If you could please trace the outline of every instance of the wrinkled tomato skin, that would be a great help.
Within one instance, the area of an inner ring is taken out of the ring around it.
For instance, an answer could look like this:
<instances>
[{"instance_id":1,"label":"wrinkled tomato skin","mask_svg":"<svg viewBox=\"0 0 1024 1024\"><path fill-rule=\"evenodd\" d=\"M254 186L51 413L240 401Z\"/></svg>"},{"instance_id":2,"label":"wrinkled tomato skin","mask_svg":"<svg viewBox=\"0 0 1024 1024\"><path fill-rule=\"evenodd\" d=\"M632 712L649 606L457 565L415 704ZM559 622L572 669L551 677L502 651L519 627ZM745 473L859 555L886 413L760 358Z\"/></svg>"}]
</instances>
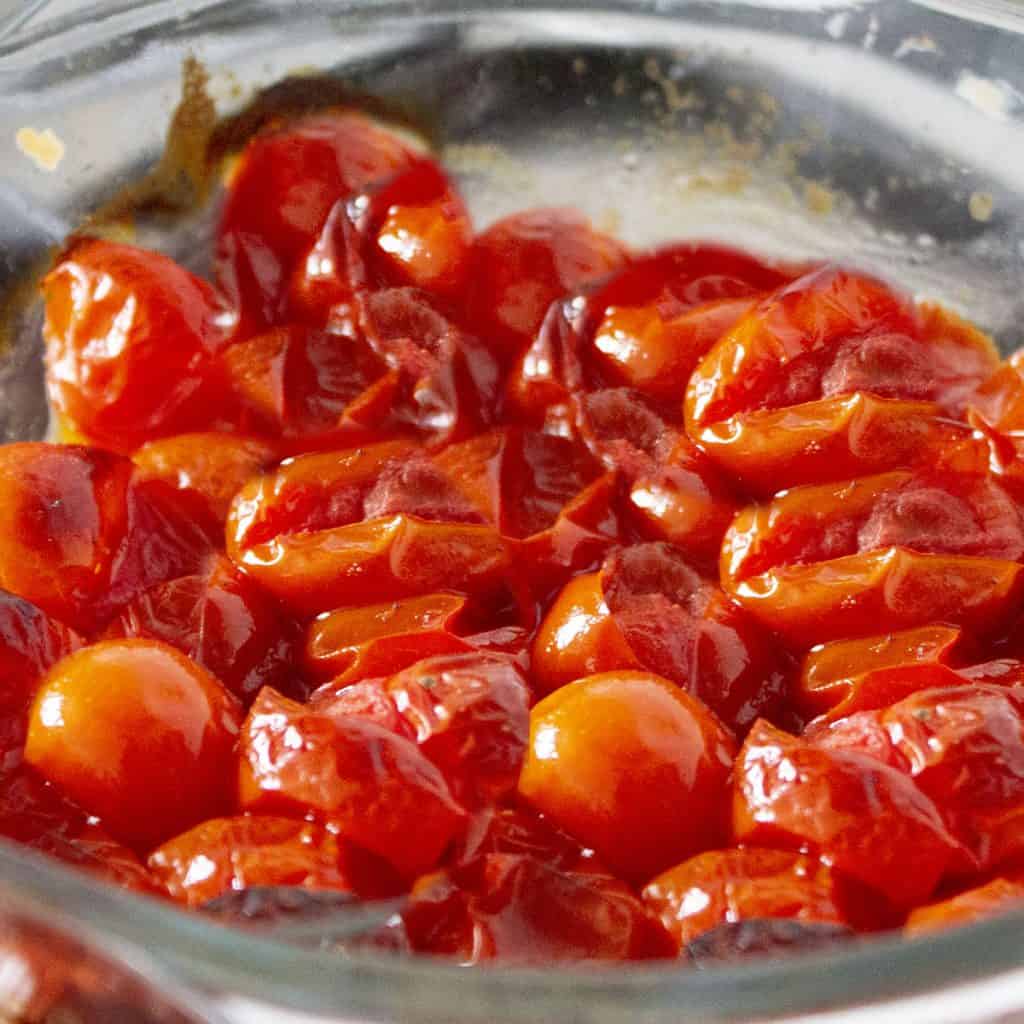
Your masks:
<instances>
[{"instance_id":1,"label":"wrinkled tomato skin","mask_svg":"<svg viewBox=\"0 0 1024 1024\"><path fill-rule=\"evenodd\" d=\"M534 681L539 693L546 695L569 683L587 676L619 669L638 669L642 667L616 623L605 601L599 571L574 577L560 592L541 623L533 642L531 662Z\"/></svg>"},{"instance_id":2,"label":"wrinkled tomato skin","mask_svg":"<svg viewBox=\"0 0 1024 1024\"><path fill-rule=\"evenodd\" d=\"M218 322L216 299L210 287L161 254L103 241L83 239L68 250L44 281L48 387L54 406L86 437L107 447L127 453L148 440L233 421L226 392L214 358L226 337Z\"/></svg>"},{"instance_id":3,"label":"wrinkled tomato skin","mask_svg":"<svg viewBox=\"0 0 1024 1024\"><path fill-rule=\"evenodd\" d=\"M258 696L243 727L239 748L239 798L243 810L297 817L313 815L343 839L352 842L387 860L407 881L436 866L444 850L464 824L465 813L454 800L440 770L409 740L367 720L347 715L332 715L321 705L307 707L288 700L266 688Z\"/></svg>"},{"instance_id":4,"label":"wrinkled tomato skin","mask_svg":"<svg viewBox=\"0 0 1024 1024\"><path fill-rule=\"evenodd\" d=\"M263 685L272 686L286 695L302 699L309 690L295 661L300 645L300 631L296 622L254 580L237 570L227 559L217 558L207 573L176 578L145 591L119 612L104 634L110 638L149 638L172 645L215 677L247 707Z\"/></svg>"},{"instance_id":5,"label":"wrinkled tomato skin","mask_svg":"<svg viewBox=\"0 0 1024 1024\"><path fill-rule=\"evenodd\" d=\"M410 162L411 154L395 137L373 126L367 118L354 113L312 115L283 127L273 127L254 138L243 152L239 166L230 183L216 239L217 284L240 316L238 334L245 337L282 322L289 280L298 263L314 243L335 203L395 174Z\"/></svg>"},{"instance_id":6,"label":"wrinkled tomato skin","mask_svg":"<svg viewBox=\"0 0 1024 1024\"><path fill-rule=\"evenodd\" d=\"M904 930L906 937L914 937L987 919L1012 910L1019 910L1024 903L1024 884L1001 877L939 902L915 908L908 917Z\"/></svg>"},{"instance_id":7,"label":"wrinkled tomato skin","mask_svg":"<svg viewBox=\"0 0 1024 1024\"><path fill-rule=\"evenodd\" d=\"M766 495L786 487L852 477L915 464L925 452L935 453L966 432L946 420L962 415L967 396L994 370L998 357L990 340L943 311L928 306L919 310L879 281L826 266L775 292L748 313L706 356L690 380L685 407L687 429L692 439L753 491Z\"/></svg>"},{"instance_id":8,"label":"wrinkled tomato skin","mask_svg":"<svg viewBox=\"0 0 1024 1024\"><path fill-rule=\"evenodd\" d=\"M762 918L784 918L802 921L847 924L843 884L829 867L809 856L787 851L749 847L740 849L708 851L670 869L648 883L641 894L645 905L658 916L681 948L703 933L723 923Z\"/></svg>"},{"instance_id":9,"label":"wrinkled tomato skin","mask_svg":"<svg viewBox=\"0 0 1024 1024\"><path fill-rule=\"evenodd\" d=\"M147 864L154 877L165 886L172 898L191 907L198 907L228 891L261 886L281 886L339 890L370 898L394 894L401 886L387 867L317 824L292 819L266 816L240 816L212 819L166 842L150 854Z\"/></svg>"},{"instance_id":10,"label":"wrinkled tomato skin","mask_svg":"<svg viewBox=\"0 0 1024 1024\"><path fill-rule=\"evenodd\" d=\"M930 897L951 861L962 851L933 802L904 774L863 754L825 750L787 734L764 722L758 722L748 736L736 762L733 795L733 835L739 843L786 849L806 849L831 864L834 868L882 894L894 908L906 910Z\"/></svg>"},{"instance_id":11,"label":"wrinkled tomato skin","mask_svg":"<svg viewBox=\"0 0 1024 1024\"><path fill-rule=\"evenodd\" d=\"M562 871L528 855L486 854L470 867L423 878L417 884L402 916L406 935L415 951L453 956L467 964L499 960L504 963L543 965L562 962L651 960L672 956L672 941L625 884L607 875Z\"/></svg>"},{"instance_id":12,"label":"wrinkled tomato skin","mask_svg":"<svg viewBox=\"0 0 1024 1024\"><path fill-rule=\"evenodd\" d=\"M923 626L917 629L854 640L817 645L804 658L795 696L802 712L810 717L828 712L850 698L859 681L869 673L878 670L918 664L948 664L962 639L962 630L939 624Z\"/></svg>"},{"instance_id":13,"label":"wrinkled tomato skin","mask_svg":"<svg viewBox=\"0 0 1024 1024\"><path fill-rule=\"evenodd\" d=\"M133 458L140 479L161 481L181 491L192 493L205 503L211 519L223 524L235 495L249 479L259 474L276 459L274 447L266 441L229 434L211 432L180 435L147 443L134 453Z\"/></svg>"},{"instance_id":14,"label":"wrinkled tomato skin","mask_svg":"<svg viewBox=\"0 0 1024 1024\"><path fill-rule=\"evenodd\" d=\"M627 251L617 241L598 232L574 210L538 209L510 216L496 223L476 238L468 259L473 269L465 301L465 318L472 329L506 365L528 346L552 303L573 293L624 265L628 259Z\"/></svg>"},{"instance_id":15,"label":"wrinkled tomato skin","mask_svg":"<svg viewBox=\"0 0 1024 1024\"><path fill-rule=\"evenodd\" d=\"M990 871L1024 853L1024 821L1019 810L1024 789L1024 691L1019 687L960 681L955 685L920 690L887 707L857 714L815 731L813 742L837 750L865 750L902 770L939 808L973 858L968 864L970 871Z\"/></svg>"},{"instance_id":16,"label":"wrinkled tomato skin","mask_svg":"<svg viewBox=\"0 0 1024 1024\"><path fill-rule=\"evenodd\" d=\"M628 880L643 881L690 855L715 845L725 832L722 814L734 748L733 739L701 703L666 680L648 673L621 671L592 676L562 687L533 707L529 745L518 788L524 800L597 854L616 874Z\"/></svg>"},{"instance_id":17,"label":"wrinkled tomato skin","mask_svg":"<svg viewBox=\"0 0 1024 1024\"><path fill-rule=\"evenodd\" d=\"M31 711L25 753L26 762L96 816L113 835L132 846L143 850L232 805L231 769L241 718L241 707L219 682L173 648L152 641L124 640L97 644L70 655L54 667L41 684Z\"/></svg>"},{"instance_id":18,"label":"wrinkled tomato skin","mask_svg":"<svg viewBox=\"0 0 1024 1024\"><path fill-rule=\"evenodd\" d=\"M496 655L470 653L430 657L390 678L385 687L412 732L421 751L442 770L457 801L470 808L499 802L515 792L526 749L530 723L529 710L531 695L526 677L511 659Z\"/></svg>"}]
</instances>

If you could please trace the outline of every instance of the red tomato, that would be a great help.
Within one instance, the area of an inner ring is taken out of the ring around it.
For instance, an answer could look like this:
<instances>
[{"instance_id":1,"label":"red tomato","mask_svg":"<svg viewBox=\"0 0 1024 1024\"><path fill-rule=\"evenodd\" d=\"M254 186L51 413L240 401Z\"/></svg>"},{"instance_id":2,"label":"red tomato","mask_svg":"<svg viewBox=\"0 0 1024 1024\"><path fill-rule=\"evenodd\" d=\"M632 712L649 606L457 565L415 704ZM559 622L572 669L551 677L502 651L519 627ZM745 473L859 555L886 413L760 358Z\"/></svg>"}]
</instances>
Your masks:
<instances>
[{"instance_id":1,"label":"red tomato","mask_svg":"<svg viewBox=\"0 0 1024 1024\"><path fill-rule=\"evenodd\" d=\"M896 908L907 909L927 899L960 849L932 800L904 774L863 754L826 750L789 735L762 721L750 732L737 760L734 779L733 834L739 843L808 851L822 858L834 868L882 894Z\"/></svg>"},{"instance_id":2,"label":"red tomato","mask_svg":"<svg viewBox=\"0 0 1024 1024\"><path fill-rule=\"evenodd\" d=\"M692 854L715 845L724 835L723 804L734 751L733 739L700 702L666 680L648 673L621 671L592 676L563 687L540 702L532 711L529 746L519 785L522 798L595 852L613 871L630 880L643 881Z\"/></svg>"},{"instance_id":3,"label":"red tomato","mask_svg":"<svg viewBox=\"0 0 1024 1024\"><path fill-rule=\"evenodd\" d=\"M125 640L105 642L84 649L59 662L42 682L32 710L25 752L26 761L97 817L111 833L130 845L145 849L231 806L231 767L242 714L236 700L212 676L171 647L153 641Z\"/></svg>"},{"instance_id":4,"label":"red tomato","mask_svg":"<svg viewBox=\"0 0 1024 1024\"><path fill-rule=\"evenodd\" d=\"M301 817L312 814L340 836L385 859L408 881L435 866L464 821L464 812L454 800L440 771L410 741L364 719L326 713L320 708L299 705L266 688L257 698L244 725L240 745L239 795L243 810Z\"/></svg>"},{"instance_id":5,"label":"red tomato","mask_svg":"<svg viewBox=\"0 0 1024 1024\"><path fill-rule=\"evenodd\" d=\"M348 844L318 824L264 815L212 819L165 843L149 855L148 868L176 900L195 908L229 891L261 886L284 886L347 891L369 898L393 894L400 889L400 882L371 856Z\"/></svg>"},{"instance_id":6,"label":"red tomato","mask_svg":"<svg viewBox=\"0 0 1024 1024\"><path fill-rule=\"evenodd\" d=\"M71 246L44 281L48 384L52 402L82 435L118 451L130 451L149 440L232 421L214 356L227 337L218 322L216 299L210 287L161 254L103 241L85 239Z\"/></svg>"},{"instance_id":7,"label":"red tomato","mask_svg":"<svg viewBox=\"0 0 1024 1024\"><path fill-rule=\"evenodd\" d=\"M910 913L904 931L906 936L913 937L952 927L975 923L1024 906L1024 883L998 878L981 886L968 890L946 900L917 908Z\"/></svg>"},{"instance_id":8,"label":"red tomato","mask_svg":"<svg viewBox=\"0 0 1024 1024\"><path fill-rule=\"evenodd\" d=\"M412 154L395 137L374 126L367 118L355 113L317 114L261 133L250 142L241 156L241 163L230 184L216 242L217 282L241 317L240 334L245 337L281 322L290 276L315 241L336 202L381 181L387 180L409 163Z\"/></svg>"},{"instance_id":9,"label":"red tomato","mask_svg":"<svg viewBox=\"0 0 1024 1024\"><path fill-rule=\"evenodd\" d=\"M523 351L541 325L550 305L624 265L628 258L625 248L613 239L594 230L588 222L573 210L540 209L519 213L496 222L476 239L468 258L473 271L465 301L465 315L472 330L507 364Z\"/></svg>"}]
</instances>

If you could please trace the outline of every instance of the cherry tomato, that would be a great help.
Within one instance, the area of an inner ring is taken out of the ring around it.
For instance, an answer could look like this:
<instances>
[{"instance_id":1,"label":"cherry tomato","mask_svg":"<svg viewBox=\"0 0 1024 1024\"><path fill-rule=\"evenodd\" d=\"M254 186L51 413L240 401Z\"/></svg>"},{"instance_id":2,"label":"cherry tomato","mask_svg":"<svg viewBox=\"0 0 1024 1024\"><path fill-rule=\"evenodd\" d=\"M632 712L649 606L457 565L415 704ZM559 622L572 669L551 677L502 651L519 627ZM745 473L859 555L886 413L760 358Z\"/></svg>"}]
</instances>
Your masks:
<instances>
[{"instance_id":1,"label":"cherry tomato","mask_svg":"<svg viewBox=\"0 0 1024 1024\"><path fill-rule=\"evenodd\" d=\"M453 799L441 772L412 742L361 717L326 714L319 706L307 707L287 700L269 688L259 694L243 727L240 745L239 795L243 810L299 817L313 815L341 837L387 860L406 880L433 868L465 820L463 811Z\"/></svg>"},{"instance_id":2,"label":"cherry tomato","mask_svg":"<svg viewBox=\"0 0 1024 1024\"><path fill-rule=\"evenodd\" d=\"M551 304L626 264L628 257L622 244L597 231L574 210L540 209L519 213L496 222L475 240L468 259L473 270L465 300L465 315L473 331L507 364L528 346Z\"/></svg>"},{"instance_id":3,"label":"cherry tomato","mask_svg":"<svg viewBox=\"0 0 1024 1024\"><path fill-rule=\"evenodd\" d=\"M109 590L113 561L122 544L127 528L127 495L133 467L128 459L98 449L30 443L0 446L0 490L5 498L0 504L0 586L40 607L43 611L77 629L88 631L96 624L96 606L105 599Z\"/></svg>"},{"instance_id":4,"label":"cherry tomato","mask_svg":"<svg viewBox=\"0 0 1024 1024\"><path fill-rule=\"evenodd\" d=\"M124 640L101 643L75 653L57 664L42 682L32 709L24 759L101 821L112 834L130 845L145 849L231 806L231 765L242 713L235 699L211 676L173 648L153 641Z\"/></svg>"},{"instance_id":5,"label":"cherry tomato","mask_svg":"<svg viewBox=\"0 0 1024 1024\"><path fill-rule=\"evenodd\" d=\"M913 937L952 927L969 924L990 918L1012 910L1019 910L1024 904L1024 884L1001 877L945 900L914 909L908 917L904 931L906 936Z\"/></svg>"},{"instance_id":6,"label":"cherry tomato","mask_svg":"<svg viewBox=\"0 0 1024 1024\"><path fill-rule=\"evenodd\" d=\"M213 359L227 336L219 325L216 299L210 287L161 254L103 241L83 240L72 245L44 282L48 387L53 404L87 437L115 450L130 451L151 439L208 427L232 418L224 400L225 390Z\"/></svg>"},{"instance_id":7,"label":"cherry tomato","mask_svg":"<svg viewBox=\"0 0 1024 1024\"><path fill-rule=\"evenodd\" d=\"M230 183L216 241L217 282L241 317L239 332L243 338L282 321L290 276L316 239L336 202L396 174L413 159L407 147L357 113L315 114L283 126L274 126L255 137L243 151L239 168Z\"/></svg>"},{"instance_id":8,"label":"cherry tomato","mask_svg":"<svg viewBox=\"0 0 1024 1024\"><path fill-rule=\"evenodd\" d=\"M1024 429L1024 350L1018 350L995 369L991 377L970 397L970 408L972 415L995 430L1004 433Z\"/></svg>"},{"instance_id":9,"label":"cherry tomato","mask_svg":"<svg viewBox=\"0 0 1024 1024\"><path fill-rule=\"evenodd\" d=\"M876 670L921 664L947 664L962 639L962 630L939 624L857 640L841 641L817 645L805 656L795 696L803 712L811 716L828 712L849 698L860 680Z\"/></svg>"},{"instance_id":10,"label":"cherry tomato","mask_svg":"<svg viewBox=\"0 0 1024 1024\"><path fill-rule=\"evenodd\" d=\"M453 956L466 964L498 960L504 963L547 965L558 962L644 960L672 956L672 942L626 885L610 876L560 870L528 855L486 854L469 867L422 878L417 884L401 919L411 947L416 951Z\"/></svg>"},{"instance_id":11,"label":"cherry tomato","mask_svg":"<svg viewBox=\"0 0 1024 1024\"><path fill-rule=\"evenodd\" d=\"M934 803L904 774L864 754L823 749L787 734L765 722L758 722L749 734L736 762L733 799L733 831L739 843L806 851L822 858L836 869L882 894L894 907L906 909L926 900L934 891L945 870L960 850Z\"/></svg>"},{"instance_id":12,"label":"cherry tomato","mask_svg":"<svg viewBox=\"0 0 1024 1024\"><path fill-rule=\"evenodd\" d=\"M317 824L285 818L262 816L242 816L209 820L163 844L149 855L148 868L175 899L195 908L229 891L261 886L280 886L343 890L370 898L393 894L401 888L387 867Z\"/></svg>"},{"instance_id":13,"label":"cherry tomato","mask_svg":"<svg viewBox=\"0 0 1024 1024\"><path fill-rule=\"evenodd\" d=\"M262 686L271 685L289 696L304 697L308 691L295 659L301 641L298 626L254 580L237 570L227 559L217 558L205 574L180 577L150 588L122 609L105 633L109 637L138 637L159 640L178 649L220 681L232 693L247 706Z\"/></svg>"},{"instance_id":14,"label":"cherry tomato","mask_svg":"<svg viewBox=\"0 0 1024 1024\"><path fill-rule=\"evenodd\" d=\"M641 894L645 905L657 915L681 948L703 933L723 923L765 918L791 918L796 920L846 924L848 920L843 908L846 898L842 882L829 867L812 857L787 851L749 847L741 849L718 850L704 852L668 870L648 883Z\"/></svg>"},{"instance_id":15,"label":"cherry tomato","mask_svg":"<svg viewBox=\"0 0 1024 1024\"><path fill-rule=\"evenodd\" d=\"M994 632L1016 602L1023 581L1018 560L1024 550L1024 527L1020 508L995 478L976 474L912 474L895 472L840 484L802 487L782 494L768 504L749 508L738 514L723 543L721 570L724 589L754 615L795 646L806 648L821 642L877 634L881 627L899 631L939 621Z\"/></svg>"},{"instance_id":16,"label":"cherry tomato","mask_svg":"<svg viewBox=\"0 0 1024 1024\"><path fill-rule=\"evenodd\" d=\"M952 316L933 309L920 310L876 280L832 268L822 268L777 291L748 313L706 356L690 380L685 409L688 433L708 454L758 493L771 493L785 487L847 478L912 465L963 435L962 429L942 417L962 414L966 396L994 370L997 357L992 343L979 333L966 331Z\"/></svg>"},{"instance_id":17,"label":"cherry tomato","mask_svg":"<svg viewBox=\"0 0 1024 1024\"><path fill-rule=\"evenodd\" d=\"M194 493L206 503L210 516L221 523L225 520L233 497L247 481L261 472L274 461L274 448L266 441L217 432L181 435L147 443L134 453L133 458L141 479L154 479L162 481L180 490Z\"/></svg>"},{"instance_id":18,"label":"cherry tomato","mask_svg":"<svg viewBox=\"0 0 1024 1024\"><path fill-rule=\"evenodd\" d=\"M618 671L588 677L558 689L532 710L529 746L519 785L523 799L590 848L620 876L641 882L692 854L715 845L724 833L723 803L734 750L732 738L700 702L666 680L649 673Z\"/></svg>"}]
</instances>

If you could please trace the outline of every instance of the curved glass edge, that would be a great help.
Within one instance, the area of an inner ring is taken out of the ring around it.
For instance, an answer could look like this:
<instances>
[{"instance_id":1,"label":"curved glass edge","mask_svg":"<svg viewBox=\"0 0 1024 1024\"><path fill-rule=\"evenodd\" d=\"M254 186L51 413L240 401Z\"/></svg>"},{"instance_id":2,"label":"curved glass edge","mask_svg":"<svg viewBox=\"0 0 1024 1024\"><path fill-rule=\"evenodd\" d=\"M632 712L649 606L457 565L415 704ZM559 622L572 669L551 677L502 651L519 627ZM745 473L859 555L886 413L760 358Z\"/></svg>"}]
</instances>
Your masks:
<instances>
[{"instance_id":1,"label":"curved glass edge","mask_svg":"<svg viewBox=\"0 0 1024 1024\"><path fill-rule=\"evenodd\" d=\"M359 1014L366 1021L416 1020L471 1024L537 1020L538 1008L549 1018L620 1024L621 1020L729 1022L866 1005L994 977L1024 964L1024 909L998 919L908 942L892 937L865 940L849 950L785 961L693 972L674 967L559 968L558 972L535 969L479 968L469 971L441 960L307 952L222 927L151 899L123 892L5 842L0 842L0 899L85 936L97 936L129 965L146 962L137 950L147 950L191 984L247 996L302 1012ZM20 11L15 22L0 23L0 59L38 45L57 45L63 37L101 38L173 21L180 26L228 4L228 0L197 0L184 13L178 0L144 0L140 2L91 4L66 17L39 22L44 2ZM307 12L386 18L590 10L590 0L512 0L500 8L486 0L307 0ZM908 0L915 5L1024 34L1024 8L1008 0ZM602 12L664 16L707 4L698 0L603 0ZM252 0L252 12L278 9ZM805 6L821 10L833 4L812 2Z\"/></svg>"}]
</instances>

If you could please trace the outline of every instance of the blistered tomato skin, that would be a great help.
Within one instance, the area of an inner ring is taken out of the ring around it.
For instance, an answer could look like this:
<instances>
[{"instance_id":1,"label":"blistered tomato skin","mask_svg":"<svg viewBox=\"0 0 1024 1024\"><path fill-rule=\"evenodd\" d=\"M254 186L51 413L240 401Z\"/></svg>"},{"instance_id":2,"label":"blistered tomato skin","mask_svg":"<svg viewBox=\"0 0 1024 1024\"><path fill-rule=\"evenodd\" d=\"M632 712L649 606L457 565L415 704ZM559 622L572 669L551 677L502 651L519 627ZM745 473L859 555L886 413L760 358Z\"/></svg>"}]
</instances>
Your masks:
<instances>
[{"instance_id":1,"label":"blistered tomato skin","mask_svg":"<svg viewBox=\"0 0 1024 1024\"><path fill-rule=\"evenodd\" d=\"M411 155L404 145L357 113L318 114L260 134L247 147L230 185L216 243L217 282L240 316L239 334L247 336L281 322L291 273L315 241L335 203L375 183L389 179L409 162Z\"/></svg>"},{"instance_id":2,"label":"blistered tomato skin","mask_svg":"<svg viewBox=\"0 0 1024 1024\"><path fill-rule=\"evenodd\" d=\"M629 257L623 245L596 230L574 210L540 209L516 214L495 223L476 239L468 257L473 270L465 302L465 316L472 329L506 364L522 352L540 326L550 305L624 265Z\"/></svg>"},{"instance_id":3,"label":"blistered tomato skin","mask_svg":"<svg viewBox=\"0 0 1024 1024\"><path fill-rule=\"evenodd\" d=\"M724 835L723 807L734 748L732 738L702 704L666 680L648 673L621 671L592 676L563 687L533 707L529 746L519 785L521 797L597 854L618 875L632 881L644 881L688 856L717 844Z\"/></svg>"},{"instance_id":4,"label":"blistered tomato skin","mask_svg":"<svg viewBox=\"0 0 1024 1024\"><path fill-rule=\"evenodd\" d=\"M218 681L174 649L150 640L108 641L76 652L56 665L42 683L32 709L25 751L25 761L101 820L112 835L142 850L231 806L233 752L241 720L240 706Z\"/></svg>"},{"instance_id":5,"label":"blistered tomato skin","mask_svg":"<svg viewBox=\"0 0 1024 1024\"><path fill-rule=\"evenodd\" d=\"M830 868L812 857L788 851L747 847L740 849L708 851L668 870L648 883L642 894L645 905L655 913L682 949L701 934L724 923L763 918L783 918L801 921L847 924L842 883Z\"/></svg>"},{"instance_id":6,"label":"blistered tomato skin","mask_svg":"<svg viewBox=\"0 0 1024 1024\"><path fill-rule=\"evenodd\" d=\"M929 898L952 860L962 852L935 804L908 776L864 754L825 750L759 721L748 736L736 762L733 795L733 836L739 843L795 850L805 849L884 896L894 908L907 909Z\"/></svg>"},{"instance_id":7,"label":"blistered tomato skin","mask_svg":"<svg viewBox=\"0 0 1024 1024\"><path fill-rule=\"evenodd\" d=\"M295 819L256 815L211 819L165 843L150 854L147 863L151 872L175 900L195 908L229 891L261 886L282 886L340 890L373 897L395 889L397 882L385 866L375 863L373 857L351 846L321 826Z\"/></svg>"},{"instance_id":8,"label":"blistered tomato skin","mask_svg":"<svg viewBox=\"0 0 1024 1024\"><path fill-rule=\"evenodd\" d=\"M387 860L407 881L436 866L443 852L464 823L464 810L455 802L440 770L409 740L367 720L348 715L331 715L329 707L300 705L266 688L257 698L244 725L239 746L239 797L243 810L297 817L312 815L340 836Z\"/></svg>"},{"instance_id":9,"label":"blistered tomato skin","mask_svg":"<svg viewBox=\"0 0 1024 1024\"><path fill-rule=\"evenodd\" d=\"M874 279L824 267L777 291L755 307L709 351L689 382L685 408L687 429L694 441L749 488L765 495L795 485L843 479L915 464L966 432L947 420L963 414L966 397L996 368L997 355L990 340L934 309L917 310L905 299Z\"/></svg>"},{"instance_id":10,"label":"blistered tomato skin","mask_svg":"<svg viewBox=\"0 0 1024 1024\"><path fill-rule=\"evenodd\" d=\"M223 421L229 410L214 358L226 337L219 324L216 300L210 287L161 254L103 241L85 240L74 244L45 279L47 370L50 396L58 410L85 436L115 450L130 451L146 441Z\"/></svg>"},{"instance_id":11,"label":"blistered tomato skin","mask_svg":"<svg viewBox=\"0 0 1024 1024\"><path fill-rule=\"evenodd\" d=\"M795 646L805 649L822 641L850 639L877 634L881 625L897 632L940 621L995 633L1016 603L1024 581L1019 560L1024 549L1021 508L997 480L976 474L895 472L842 483L797 488L779 495L771 502L739 512L722 545L721 572L724 590L756 617Z\"/></svg>"}]
</instances>

